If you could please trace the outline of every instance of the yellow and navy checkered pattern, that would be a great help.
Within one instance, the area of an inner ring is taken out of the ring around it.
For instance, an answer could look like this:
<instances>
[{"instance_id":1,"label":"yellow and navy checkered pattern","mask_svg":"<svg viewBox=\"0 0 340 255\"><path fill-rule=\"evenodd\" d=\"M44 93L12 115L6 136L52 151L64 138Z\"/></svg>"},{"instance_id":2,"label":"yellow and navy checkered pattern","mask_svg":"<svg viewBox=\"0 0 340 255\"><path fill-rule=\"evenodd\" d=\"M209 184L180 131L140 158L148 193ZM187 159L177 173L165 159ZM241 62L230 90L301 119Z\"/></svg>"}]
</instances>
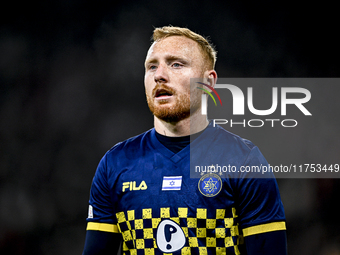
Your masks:
<instances>
[{"instance_id":1,"label":"yellow and navy checkered pattern","mask_svg":"<svg viewBox=\"0 0 340 255\"><path fill-rule=\"evenodd\" d=\"M231 213L223 209L214 209L214 211L209 211L209 215L214 217L208 217L208 209L202 208L197 208L195 212L189 212L187 208L178 208L175 210L170 210L170 206L156 211L152 209L143 209L138 218L136 210L130 210L126 212L121 212L117 213L118 230L122 233L123 239L123 253L127 255L153 255L162 252L157 249L156 238L156 233L159 223L164 219L169 219L177 223L183 231L186 237L186 244L181 250L181 255L198 254L202 255L209 254L226 254L226 249L236 254L240 254L238 245L243 243L243 238L239 232L236 212L233 207Z\"/></svg>"}]
</instances>

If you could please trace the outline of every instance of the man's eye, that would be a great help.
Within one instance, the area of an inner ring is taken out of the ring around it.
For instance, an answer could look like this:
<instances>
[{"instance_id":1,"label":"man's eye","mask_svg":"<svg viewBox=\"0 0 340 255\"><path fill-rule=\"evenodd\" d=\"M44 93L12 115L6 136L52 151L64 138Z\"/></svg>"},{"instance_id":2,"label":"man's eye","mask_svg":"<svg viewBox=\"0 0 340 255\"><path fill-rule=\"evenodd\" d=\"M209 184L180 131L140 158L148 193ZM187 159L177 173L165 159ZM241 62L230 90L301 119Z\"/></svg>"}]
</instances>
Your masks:
<instances>
[{"instance_id":1,"label":"man's eye","mask_svg":"<svg viewBox=\"0 0 340 255\"><path fill-rule=\"evenodd\" d=\"M183 66L179 63L175 63L174 62L173 67L177 68Z\"/></svg>"},{"instance_id":2,"label":"man's eye","mask_svg":"<svg viewBox=\"0 0 340 255\"><path fill-rule=\"evenodd\" d=\"M150 65L152 66L149 66L150 71L151 70L154 70L158 67L154 65Z\"/></svg>"}]
</instances>

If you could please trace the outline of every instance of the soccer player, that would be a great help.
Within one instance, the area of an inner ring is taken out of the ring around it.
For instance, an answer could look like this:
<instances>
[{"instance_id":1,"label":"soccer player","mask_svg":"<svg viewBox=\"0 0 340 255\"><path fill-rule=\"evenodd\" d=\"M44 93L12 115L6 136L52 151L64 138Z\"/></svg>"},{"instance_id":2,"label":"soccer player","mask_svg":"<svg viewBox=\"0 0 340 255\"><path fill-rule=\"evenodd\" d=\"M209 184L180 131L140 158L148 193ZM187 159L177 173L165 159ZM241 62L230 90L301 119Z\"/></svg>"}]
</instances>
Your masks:
<instances>
[{"instance_id":1,"label":"soccer player","mask_svg":"<svg viewBox=\"0 0 340 255\"><path fill-rule=\"evenodd\" d=\"M217 74L215 70L216 52L205 38L185 28L168 26L154 29L153 42L148 51L145 62L145 89L148 105L154 116L154 128L142 134L117 144L107 152L101 160L94 177L91 188L85 245L83 255L106 254L116 254L120 246L123 253L127 255L188 254L273 254L277 255L286 254L286 237L285 216L276 181L272 173L266 173L265 178L257 178L256 174L240 171L244 167L269 165L257 147L249 141L241 138L217 126L213 126L201 112L201 97L204 90L191 88L190 78L201 78L204 84L213 87L217 79ZM210 171L202 171L197 179L189 174L193 166L210 166ZM231 165L239 171L222 173L212 170L225 165ZM201 83L195 85L202 88Z\"/></svg>"}]
</instances>

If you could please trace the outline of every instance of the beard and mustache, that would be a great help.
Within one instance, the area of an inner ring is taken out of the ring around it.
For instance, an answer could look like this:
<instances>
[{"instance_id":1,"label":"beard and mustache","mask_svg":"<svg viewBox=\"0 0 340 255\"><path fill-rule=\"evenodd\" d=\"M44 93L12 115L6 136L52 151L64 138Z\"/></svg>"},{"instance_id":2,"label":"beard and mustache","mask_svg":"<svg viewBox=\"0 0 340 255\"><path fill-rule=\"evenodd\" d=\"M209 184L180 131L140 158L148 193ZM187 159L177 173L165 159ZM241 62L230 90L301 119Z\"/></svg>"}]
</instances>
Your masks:
<instances>
[{"instance_id":1,"label":"beard and mustache","mask_svg":"<svg viewBox=\"0 0 340 255\"><path fill-rule=\"evenodd\" d=\"M172 88L164 84L160 84L158 83L152 91L151 95L146 94L148 106L153 115L162 120L168 122L176 122L180 121L189 117L192 112L200 108L200 100L190 100L190 93L179 92ZM176 101L169 106L168 100L159 100L156 103L155 97L161 92L173 96L172 100Z\"/></svg>"}]
</instances>

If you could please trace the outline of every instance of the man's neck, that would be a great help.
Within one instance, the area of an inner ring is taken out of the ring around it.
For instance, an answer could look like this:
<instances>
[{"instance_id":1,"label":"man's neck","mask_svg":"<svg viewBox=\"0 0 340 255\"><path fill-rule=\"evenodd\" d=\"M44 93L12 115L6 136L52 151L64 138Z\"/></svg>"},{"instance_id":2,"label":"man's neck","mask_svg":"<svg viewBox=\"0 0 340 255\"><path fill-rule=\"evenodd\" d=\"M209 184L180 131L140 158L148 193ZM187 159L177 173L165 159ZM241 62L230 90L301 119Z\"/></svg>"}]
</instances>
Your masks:
<instances>
[{"instance_id":1,"label":"man's neck","mask_svg":"<svg viewBox=\"0 0 340 255\"><path fill-rule=\"evenodd\" d=\"M178 122L167 122L160 119L156 117L154 117L154 122L155 130L160 134L167 136L173 137L186 136L194 134L199 132L205 129L209 123L207 119L203 116L202 115L200 116L192 116L188 118L182 120Z\"/></svg>"}]
</instances>

